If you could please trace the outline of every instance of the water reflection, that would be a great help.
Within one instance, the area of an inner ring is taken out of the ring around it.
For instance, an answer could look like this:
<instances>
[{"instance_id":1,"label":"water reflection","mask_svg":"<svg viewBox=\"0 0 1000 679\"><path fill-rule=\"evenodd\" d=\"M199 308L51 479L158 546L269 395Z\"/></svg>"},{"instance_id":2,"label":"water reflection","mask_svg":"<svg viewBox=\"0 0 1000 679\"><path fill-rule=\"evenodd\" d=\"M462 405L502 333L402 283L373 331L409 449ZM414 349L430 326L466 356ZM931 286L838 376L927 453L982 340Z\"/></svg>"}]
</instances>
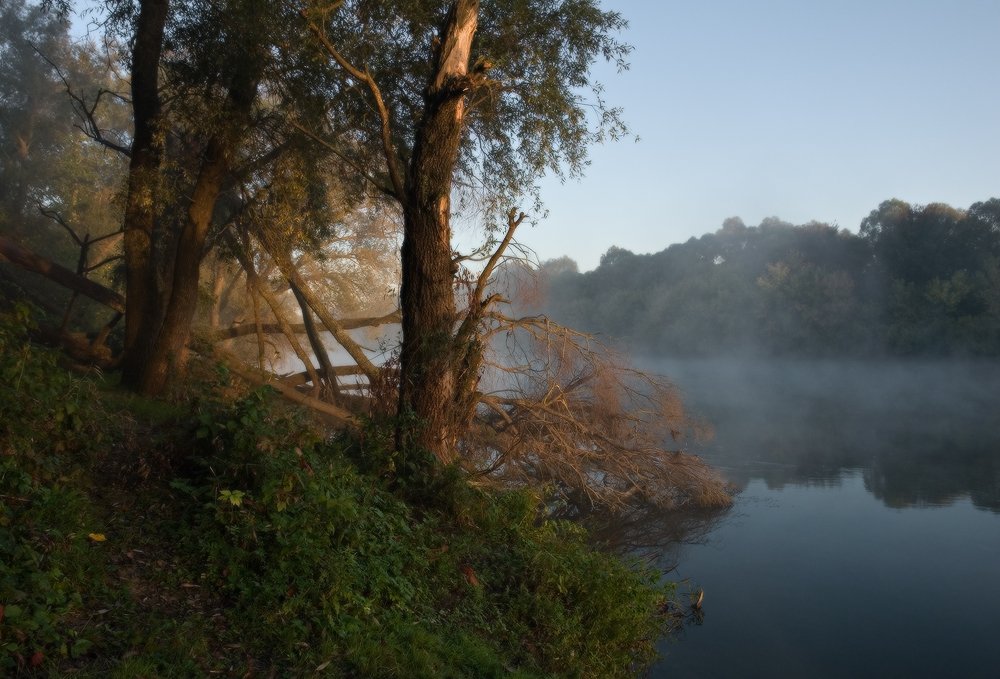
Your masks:
<instances>
[{"instance_id":1,"label":"water reflection","mask_svg":"<svg viewBox=\"0 0 1000 679\"><path fill-rule=\"evenodd\" d=\"M771 676L846 677L925 676L994 677L1000 664L1000 648L995 642L1000 593L995 573L1000 553L1000 363L826 363L708 361L660 362L643 366L670 376L683 392L688 407L713 423L716 436L696 449L743 489L732 512L713 526L708 541L669 552L665 565L678 566L668 577L705 590L704 617L685 619L684 631L660 647L665 659L650 672L652 677Z\"/></svg>"},{"instance_id":2,"label":"water reflection","mask_svg":"<svg viewBox=\"0 0 1000 679\"><path fill-rule=\"evenodd\" d=\"M590 539L602 549L635 556L648 560L655 560L661 570L671 570L675 564L679 551L684 545L701 544L729 512L730 508L681 510L663 510L653 507L634 507L625 514L613 513L596 509L587 515L575 517L587 528Z\"/></svg>"},{"instance_id":3,"label":"water reflection","mask_svg":"<svg viewBox=\"0 0 1000 679\"><path fill-rule=\"evenodd\" d=\"M974 508L967 498L943 507L900 510L890 508L866 488L862 471L845 471L836 486L789 484L781 490L769 489L760 478L749 482L730 518L720 523L706 544L685 547L671 579L691 578L691 586L705 589L703 625L685 624L683 632L659 647L664 659L651 671L651 677L809 677L817 679L843 677L996 677L1000 661L1000 646L995 642L1000 596L995 567L1000 560L1000 515Z\"/></svg>"},{"instance_id":4,"label":"water reflection","mask_svg":"<svg viewBox=\"0 0 1000 679\"><path fill-rule=\"evenodd\" d=\"M669 375L682 390L689 407L713 423L717 437L695 450L723 470L738 487L760 478L771 490L791 485L837 487L847 471L861 470L865 488L888 507L943 506L968 496L976 508L1000 513L1000 364L983 362L848 362L741 362L733 360L695 361L647 361L644 367Z\"/></svg>"}]
</instances>

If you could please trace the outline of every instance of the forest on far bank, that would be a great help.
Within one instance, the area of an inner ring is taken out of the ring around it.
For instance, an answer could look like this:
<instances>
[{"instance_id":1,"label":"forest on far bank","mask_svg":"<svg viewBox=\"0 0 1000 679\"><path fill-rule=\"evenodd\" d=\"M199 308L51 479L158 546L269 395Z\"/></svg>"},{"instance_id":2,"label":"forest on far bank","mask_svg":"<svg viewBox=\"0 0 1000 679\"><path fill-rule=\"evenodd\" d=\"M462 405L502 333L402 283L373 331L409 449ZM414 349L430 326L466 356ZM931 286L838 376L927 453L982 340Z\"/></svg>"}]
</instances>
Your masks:
<instances>
[{"instance_id":1,"label":"forest on far bank","mask_svg":"<svg viewBox=\"0 0 1000 679\"><path fill-rule=\"evenodd\" d=\"M740 218L728 218L719 230L651 254L639 254L611 246L595 270L581 274L569 257L546 261L541 267L546 294L545 311L561 322L621 342L635 352L675 356L752 355L801 357L962 356L1000 356L1000 199L992 198L962 210L940 203L918 206L895 199L883 202L864 219L857 234L817 221L797 226L770 217L757 226L746 226Z\"/></svg>"}]
</instances>

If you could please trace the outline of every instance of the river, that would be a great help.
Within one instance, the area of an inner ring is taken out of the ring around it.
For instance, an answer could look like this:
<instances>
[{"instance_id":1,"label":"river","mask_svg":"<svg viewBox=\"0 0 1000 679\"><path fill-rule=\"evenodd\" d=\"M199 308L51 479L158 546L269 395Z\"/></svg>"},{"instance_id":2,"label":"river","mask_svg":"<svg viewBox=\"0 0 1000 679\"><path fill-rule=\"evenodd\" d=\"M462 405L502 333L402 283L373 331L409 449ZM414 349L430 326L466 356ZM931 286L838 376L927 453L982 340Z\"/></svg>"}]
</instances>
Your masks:
<instances>
[{"instance_id":1,"label":"river","mask_svg":"<svg viewBox=\"0 0 1000 679\"><path fill-rule=\"evenodd\" d=\"M695 543L672 548L660 556L662 565L676 566L667 577L705 591L702 615L690 617L680 633L660 647L663 658L651 671L651 677L1000 677L1000 364L979 362L771 362L727 360L645 361L640 364L673 378L691 410L713 423L715 439L694 447L741 489L731 512Z\"/></svg>"}]
</instances>

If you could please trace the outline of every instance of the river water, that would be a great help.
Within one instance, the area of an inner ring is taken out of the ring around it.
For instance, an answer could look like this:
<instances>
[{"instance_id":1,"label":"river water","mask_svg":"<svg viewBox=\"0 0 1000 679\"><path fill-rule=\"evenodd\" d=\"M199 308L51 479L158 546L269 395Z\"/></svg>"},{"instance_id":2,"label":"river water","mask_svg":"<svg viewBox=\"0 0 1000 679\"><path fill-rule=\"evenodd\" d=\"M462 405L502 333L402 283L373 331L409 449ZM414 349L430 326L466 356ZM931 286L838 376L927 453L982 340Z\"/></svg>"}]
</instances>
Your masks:
<instances>
[{"instance_id":1,"label":"river water","mask_svg":"<svg viewBox=\"0 0 1000 679\"><path fill-rule=\"evenodd\" d=\"M642 366L669 376L680 388L690 409L712 422L716 438L695 448L741 489L733 510L696 543L673 548L662 554L661 563L677 567L667 577L706 591L702 616L690 616L681 633L660 647L664 659L651 670L652 677L1000 677L1000 363L966 362L820 362L645 361Z\"/></svg>"}]
</instances>

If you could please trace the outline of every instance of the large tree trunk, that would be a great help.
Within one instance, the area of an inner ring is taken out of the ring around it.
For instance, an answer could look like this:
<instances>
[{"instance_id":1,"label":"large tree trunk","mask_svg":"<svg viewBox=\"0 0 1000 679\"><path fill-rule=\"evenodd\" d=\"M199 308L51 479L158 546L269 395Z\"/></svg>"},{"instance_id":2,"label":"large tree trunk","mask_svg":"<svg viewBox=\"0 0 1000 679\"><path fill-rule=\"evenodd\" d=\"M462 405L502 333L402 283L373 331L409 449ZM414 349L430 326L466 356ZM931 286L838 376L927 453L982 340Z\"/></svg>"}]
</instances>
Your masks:
<instances>
[{"instance_id":1,"label":"large tree trunk","mask_svg":"<svg viewBox=\"0 0 1000 679\"><path fill-rule=\"evenodd\" d=\"M154 247L157 217L157 188L163 153L163 130L159 129L161 122L161 107L158 73L169 0L141 0L136 27L131 68L131 86L134 126L124 218L124 240L127 296L126 301L125 357L122 366L122 383L136 388L140 385L143 369L162 318Z\"/></svg>"},{"instance_id":2,"label":"large tree trunk","mask_svg":"<svg viewBox=\"0 0 1000 679\"><path fill-rule=\"evenodd\" d=\"M186 345L197 306L201 263L216 204L230 171L230 158L249 118L256 96L259 75L252 64L247 64L230 83L227 98L228 128L212 136L206 146L200 170L193 189L185 220L174 249L169 280L164 294L165 309L157 330L148 336L140 332L139 340L152 342L143 353L144 363L136 368L138 372L132 384L144 393L155 394L163 390L171 372L184 368Z\"/></svg>"},{"instance_id":3,"label":"large tree trunk","mask_svg":"<svg viewBox=\"0 0 1000 679\"><path fill-rule=\"evenodd\" d=\"M178 240L166 312L153 346L146 356L146 363L142 367L138 387L143 393L154 394L163 390L171 370L183 367L183 354L197 305L202 256L214 209L229 167L227 146L220 138L213 138L208 145L202 167L195 185L184 226Z\"/></svg>"},{"instance_id":4,"label":"large tree trunk","mask_svg":"<svg viewBox=\"0 0 1000 679\"><path fill-rule=\"evenodd\" d=\"M450 224L450 198L463 127L470 52L478 16L479 0L459 0L453 6L441 34L435 72L425 94L425 109L418 129L405 187L401 301L403 338L401 353L400 412L413 417L403 417L397 435L397 446L425 448L445 464L453 462L456 456L453 406L455 394L454 329L456 318Z\"/></svg>"}]
</instances>

